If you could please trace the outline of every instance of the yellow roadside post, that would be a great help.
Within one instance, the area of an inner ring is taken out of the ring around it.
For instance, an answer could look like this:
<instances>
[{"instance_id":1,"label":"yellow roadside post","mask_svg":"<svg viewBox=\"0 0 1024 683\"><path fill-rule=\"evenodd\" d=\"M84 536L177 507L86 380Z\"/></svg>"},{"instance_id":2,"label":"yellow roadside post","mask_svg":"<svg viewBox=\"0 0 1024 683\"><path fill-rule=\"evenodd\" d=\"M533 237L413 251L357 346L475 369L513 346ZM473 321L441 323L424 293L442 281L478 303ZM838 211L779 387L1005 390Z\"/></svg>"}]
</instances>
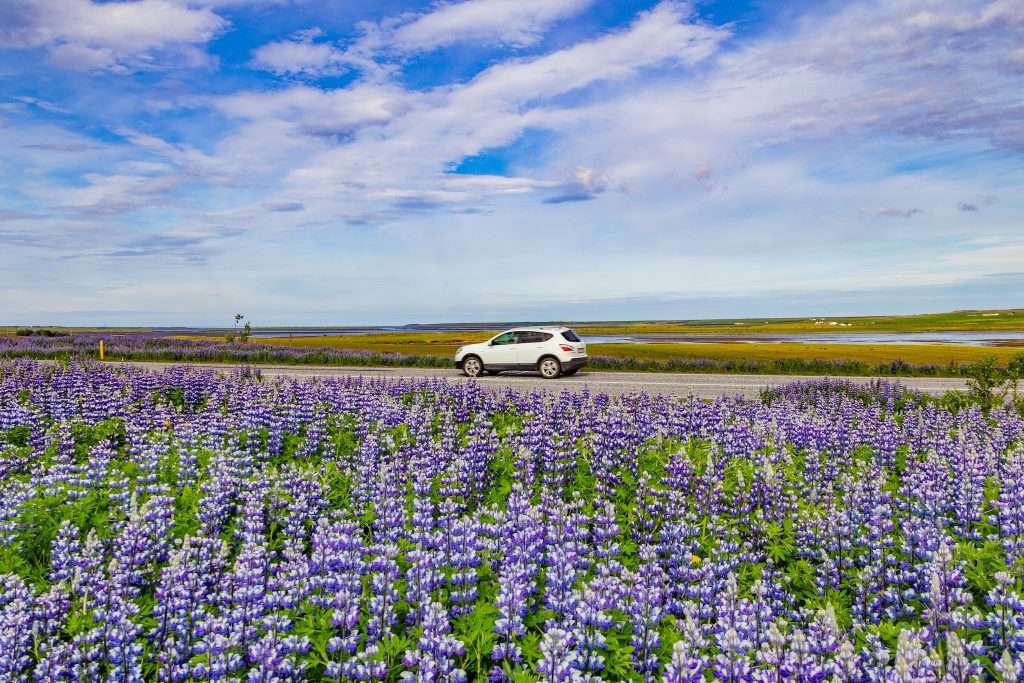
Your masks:
<instances>
[{"instance_id":1,"label":"yellow roadside post","mask_svg":"<svg viewBox=\"0 0 1024 683\"><path fill-rule=\"evenodd\" d=\"M102 338L99 342L99 360L103 361L105 356L104 340L103 342Z\"/></svg>"}]
</instances>

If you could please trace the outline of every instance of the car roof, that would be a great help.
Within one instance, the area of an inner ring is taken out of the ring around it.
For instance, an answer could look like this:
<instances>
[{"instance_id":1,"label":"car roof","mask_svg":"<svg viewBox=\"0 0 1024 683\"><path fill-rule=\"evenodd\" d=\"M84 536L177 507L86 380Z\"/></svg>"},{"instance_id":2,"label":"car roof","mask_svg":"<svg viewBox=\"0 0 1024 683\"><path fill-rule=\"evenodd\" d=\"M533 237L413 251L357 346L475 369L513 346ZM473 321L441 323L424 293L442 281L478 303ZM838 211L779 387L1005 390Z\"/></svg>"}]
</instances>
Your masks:
<instances>
[{"instance_id":1,"label":"car roof","mask_svg":"<svg viewBox=\"0 0 1024 683\"><path fill-rule=\"evenodd\" d=\"M559 332L571 329L565 326L531 326L529 327L521 327L511 328L503 332L537 331L550 332Z\"/></svg>"}]
</instances>

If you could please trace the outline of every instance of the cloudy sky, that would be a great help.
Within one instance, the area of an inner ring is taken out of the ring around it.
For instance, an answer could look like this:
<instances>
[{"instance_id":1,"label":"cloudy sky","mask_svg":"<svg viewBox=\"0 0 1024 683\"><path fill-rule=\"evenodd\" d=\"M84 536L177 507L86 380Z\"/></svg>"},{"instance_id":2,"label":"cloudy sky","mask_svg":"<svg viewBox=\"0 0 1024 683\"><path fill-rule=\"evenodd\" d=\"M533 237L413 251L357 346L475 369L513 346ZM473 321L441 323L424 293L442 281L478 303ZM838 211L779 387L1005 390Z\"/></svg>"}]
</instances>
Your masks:
<instances>
[{"instance_id":1,"label":"cloudy sky","mask_svg":"<svg viewBox=\"0 0 1024 683\"><path fill-rule=\"evenodd\" d=\"M239 310L258 324L324 324L521 319L617 319L906 312L1024 305L1024 2L1017 0L758 1L472 0L415 3L398 0L3 0L0 4L0 323L225 324Z\"/></svg>"}]
</instances>

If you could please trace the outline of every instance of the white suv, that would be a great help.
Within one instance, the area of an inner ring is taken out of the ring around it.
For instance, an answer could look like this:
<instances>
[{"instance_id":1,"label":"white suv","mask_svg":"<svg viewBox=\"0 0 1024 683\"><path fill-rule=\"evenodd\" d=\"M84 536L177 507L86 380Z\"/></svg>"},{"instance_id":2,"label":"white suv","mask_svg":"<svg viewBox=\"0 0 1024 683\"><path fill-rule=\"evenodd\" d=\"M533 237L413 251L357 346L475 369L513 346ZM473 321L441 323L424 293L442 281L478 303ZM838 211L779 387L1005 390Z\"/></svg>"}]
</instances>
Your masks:
<instances>
[{"instance_id":1,"label":"white suv","mask_svg":"<svg viewBox=\"0 0 1024 683\"><path fill-rule=\"evenodd\" d=\"M585 345L572 329L565 327L529 327L508 330L485 342L460 347L455 354L455 366L472 378L484 373L495 374L504 370L537 370L544 378L551 379L564 375L572 375L587 364L588 358Z\"/></svg>"}]
</instances>

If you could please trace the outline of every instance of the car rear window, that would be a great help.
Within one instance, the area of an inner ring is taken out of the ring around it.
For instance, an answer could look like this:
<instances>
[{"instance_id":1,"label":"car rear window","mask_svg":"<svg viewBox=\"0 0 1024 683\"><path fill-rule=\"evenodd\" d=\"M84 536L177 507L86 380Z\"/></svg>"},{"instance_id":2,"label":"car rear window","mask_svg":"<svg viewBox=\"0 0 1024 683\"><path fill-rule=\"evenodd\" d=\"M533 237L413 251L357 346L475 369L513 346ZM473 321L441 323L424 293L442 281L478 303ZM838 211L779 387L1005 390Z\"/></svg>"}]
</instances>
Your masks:
<instances>
[{"instance_id":1,"label":"car rear window","mask_svg":"<svg viewBox=\"0 0 1024 683\"><path fill-rule=\"evenodd\" d=\"M582 341L572 329L566 330L561 333L562 337L566 340L572 342L577 342Z\"/></svg>"}]
</instances>

